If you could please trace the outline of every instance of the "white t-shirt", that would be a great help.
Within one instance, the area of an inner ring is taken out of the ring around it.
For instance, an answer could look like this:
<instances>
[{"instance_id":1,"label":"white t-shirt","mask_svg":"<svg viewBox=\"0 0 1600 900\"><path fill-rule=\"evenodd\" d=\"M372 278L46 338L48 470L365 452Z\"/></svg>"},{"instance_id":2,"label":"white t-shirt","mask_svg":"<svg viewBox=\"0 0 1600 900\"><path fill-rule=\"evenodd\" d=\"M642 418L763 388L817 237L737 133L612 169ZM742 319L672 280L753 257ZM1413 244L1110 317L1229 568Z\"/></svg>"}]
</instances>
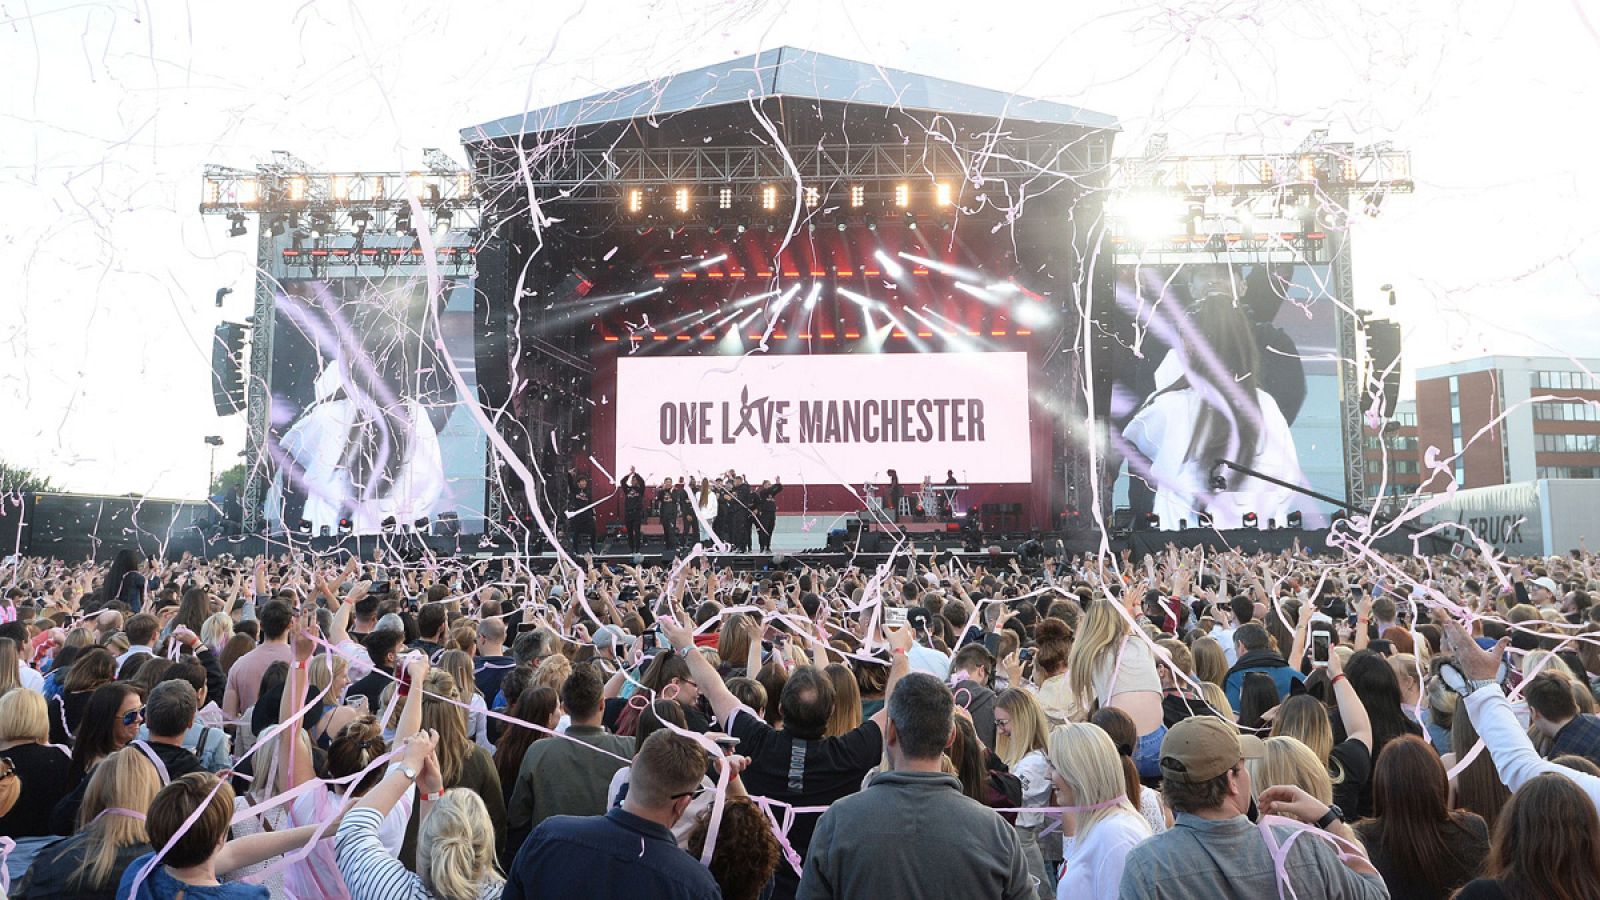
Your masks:
<instances>
[{"instance_id":1,"label":"white t-shirt","mask_svg":"<svg viewBox=\"0 0 1600 900\"><path fill-rule=\"evenodd\" d=\"M1049 773L1049 764L1043 751L1035 750L1029 752L1011 768L1011 773L1018 778L1022 786L1022 807L1043 807L1048 805L1053 786ZM1049 819L1042 813L1022 812L1017 814L1016 825L1020 827L1042 827Z\"/></svg>"},{"instance_id":2,"label":"white t-shirt","mask_svg":"<svg viewBox=\"0 0 1600 900\"><path fill-rule=\"evenodd\" d=\"M1127 854L1135 846L1151 836L1149 826L1141 816L1123 812L1108 816L1095 825L1088 835L1073 841L1066 849L1066 855L1056 893L1057 900L1076 900L1080 898L1117 897Z\"/></svg>"},{"instance_id":3,"label":"white t-shirt","mask_svg":"<svg viewBox=\"0 0 1600 900\"><path fill-rule=\"evenodd\" d=\"M337 865L336 856L336 832L330 828L323 839L312 849L309 855L287 867L283 872L284 892L297 900L312 900L316 898L347 898L351 896ZM312 790L291 801L287 815L289 827L321 824L337 814L341 805L340 797L329 790ZM388 854L398 859L414 802L415 788L408 788L401 798L383 819L378 830L379 840Z\"/></svg>"},{"instance_id":4,"label":"white t-shirt","mask_svg":"<svg viewBox=\"0 0 1600 900\"><path fill-rule=\"evenodd\" d=\"M1117 694L1141 692L1161 693L1161 686L1154 658L1149 643L1131 634L1120 644L1101 654L1094 668L1093 685L1096 697L1101 707L1110 706L1113 698ZM1117 677L1113 680L1112 669L1117 663L1120 655L1120 667Z\"/></svg>"}]
</instances>

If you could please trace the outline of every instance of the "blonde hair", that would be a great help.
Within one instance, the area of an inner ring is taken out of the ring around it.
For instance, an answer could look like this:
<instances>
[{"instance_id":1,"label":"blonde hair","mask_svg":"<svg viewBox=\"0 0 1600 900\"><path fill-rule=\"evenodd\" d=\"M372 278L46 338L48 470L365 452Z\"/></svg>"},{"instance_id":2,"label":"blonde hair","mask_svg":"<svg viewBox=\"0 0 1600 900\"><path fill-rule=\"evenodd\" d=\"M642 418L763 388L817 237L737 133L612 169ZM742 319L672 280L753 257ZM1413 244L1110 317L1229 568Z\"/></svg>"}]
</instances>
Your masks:
<instances>
[{"instance_id":1,"label":"blonde hair","mask_svg":"<svg viewBox=\"0 0 1600 900\"><path fill-rule=\"evenodd\" d=\"M21 687L20 672L20 659L16 642L10 638L0 638L0 695L6 695Z\"/></svg>"},{"instance_id":2,"label":"blonde hair","mask_svg":"<svg viewBox=\"0 0 1600 900\"><path fill-rule=\"evenodd\" d=\"M1068 680L1080 707L1086 710L1094 709L1097 699L1094 684L1094 672L1102 656L1115 653L1114 646L1130 633L1127 623L1116 609L1113 600L1103 599L1091 603L1068 657Z\"/></svg>"},{"instance_id":3,"label":"blonde hair","mask_svg":"<svg viewBox=\"0 0 1600 900\"><path fill-rule=\"evenodd\" d=\"M423 886L433 896L445 900L477 900L484 882L499 884L503 880L497 871L494 853L495 837L487 810L481 798L466 788L449 789L433 806L427 817L419 827L417 836L416 867Z\"/></svg>"},{"instance_id":4,"label":"blonde hair","mask_svg":"<svg viewBox=\"0 0 1600 900\"><path fill-rule=\"evenodd\" d=\"M234 624L230 615L225 612L217 612L205 619L201 626L199 636L204 644L219 653L233 635L234 631Z\"/></svg>"},{"instance_id":5,"label":"blonde hair","mask_svg":"<svg viewBox=\"0 0 1600 900\"><path fill-rule=\"evenodd\" d=\"M348 661L339 655L323 653L312 659L308 666L309 683L319 693L330 687L331 684L348 671ZM322 703L337 703L340 698L333 696L323 697Z\"/></svg>"},{"instance_id":6,"label":"blonde hair","mask_svg":"<svg viewBox=\"0 0 1600 900\"><path fill-rule=\"evenodd\" d=\"M0 741L29 741L37 743L47 743L49 739L49 724L47 703L41 694L31 690L13 689L0 696ZM14 676L17 670L13 666L10 671Z\"/></svg>"},{"instance_id":7,"label":"blonde hair","mask_svg":"<svg viewBox=\"0 0 1600 900\"><path fill-rule=\"evenodd\" d=\"M1258 797L1265 788L1282 785L1293 785L1299 787L1323 804L1332 804L1332 785L1325 762L1317 757L1312 750L1296 738L1276 735L1265 740L1266 753L1262 759L1245 761L1251 776L1253 794Z\"/></svg>"},{"instance_id":8,"label":"blonde hair","mask_svg":"<svg viewBox=\"0 0 1600 900\"><path fill-rule=\"evenodd\" d=\"M1072 794L1070 805L1082 807L1110 804L1102 808L1077 813L1076 840L1080 842L1102 821L1113 815L1126 814L1132 817L1144 834L1150 834L1150 825L1132 805L1127 796L1124 773L1118 753L1108 734L1098 726L1086 723L1069 723L1057 727L1047 736L1048 757L1058 779L1069 787Z\"/></svg>"},{"instance_id":9,"label":"blonde hair","mask_svg":"<svg viewBox=\"0 0 1600 900\"><path fill-rule=\"evenodd\" d=\"M78 889L102 889L109 886L119 849L150 842L143 819L117 814L100 816L107 809L119 808L142 812L147 811L162 786L154 766L135 748L125 748L109 754L92 772L79 811L78 825L80 832L86 836L88 849L81 867L75 872L73 886Z\"/></svg>"},{"instance_id":10,"label":"blonde hair","mask_svg":"<svg viewBox=\"0 0 1600 900\"><path fill-rule=\"evenodd\" d=\"M476 684L473 657L461 649L445 651L439 658L438 667L449 673L455 681L459 697L468 699L480 693Z\"/></svg>"},{"instance_id":11,"label":"blonde hair","mask_svg":"<svg viewBox=\"0 0 1600 900\"><path fill-rule=\"evenodd\" d=\"M444 785L454 785L459 779L467 756L475 746L468 735L466 710L452 702L460 699L454 676L442 669L431 669L422 686L424 693L422 701L422 728L436 730L439 738L436 750Z\"/></svg>"},{"instance_id":12,"label":"blonde hair","mask_svg":"<svg viewBox=\"0 0 1600 900\"><path fill-rule=\"evenodd\" d=\"M1215 639L1208 636L1204 636L1195 640L1190 648L1194 664L1194 675L1200 681L1224 688L1228 667L1226 655L1220 643Z\"/></svg>"},{"instance_id":13,"label":"blonde hair","mask_svg":"<svg viewBox=\"0 0 1600 900\"><path fill-rule=\"evenodd\" d=\"M1030 691L1018 688L1011 688L999 693L995 705L1011 714L1010 735L997 734L995 752L1009 767L1015 767L1029 752L1045 750L1049 739L1049 727L1042 709Z\"/></svg>"},{"instance_id":14,"label":"blonde hair","mask_svg":"<svg viewBox=\"0 0 1600 900\"><path fill-rule=\"evenodd\" d=\"M848 667L838 663L833 663L826 666L824 674L834 687L835 699L824 736L839 736L849 733L862 724L862 707L859 687L854 672Z\"/></svg>"},{"instance_id":15,"label":"blonde hair","mask_svg":"<svg viewBox=\"0 0 1600 900\"><path fill-rule=\"evenodd\" d=\"M1525 673L1525 677L1532 677L1533 674L1549 672L1564 678L1570 683L1579 683L1577 678L1565 662L1560 657L1548 650L1539 649L1530 651L1525 655L1519 671Z\"/></svg>"},{"instance_id":16,"label":"blonde hair","mask_svg":"<svg viewBox=\"0 0 1600 900\"><path fill-rule=\"evenodd\" d=\"M1201 694L1207 705L1230 721L1236 720L1236 715L1229 701L1223 688L1209 681L1200 681Z\"/></svg>"},{"instance_id":17,"label":"blonde hair","mask_svg":"<svg viewBox=\"0 0 1600 900\"><path fill-rule=\"evenodd\" d=\"M548 657L539 664L533 675L533 683L528 687L548 687L559 692L568 677L572 672L572 662L563 655L557 654Z\"/></svg>"}]
</instances>

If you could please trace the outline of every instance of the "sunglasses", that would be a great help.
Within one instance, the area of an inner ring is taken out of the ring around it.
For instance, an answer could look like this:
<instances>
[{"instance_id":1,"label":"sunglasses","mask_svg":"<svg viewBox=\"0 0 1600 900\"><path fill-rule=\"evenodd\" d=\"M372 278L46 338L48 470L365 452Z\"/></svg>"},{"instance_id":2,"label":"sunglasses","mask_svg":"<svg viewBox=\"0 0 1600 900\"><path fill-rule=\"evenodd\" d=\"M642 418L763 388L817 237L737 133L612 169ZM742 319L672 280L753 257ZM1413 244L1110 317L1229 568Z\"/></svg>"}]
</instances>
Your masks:
<instances>
[{"instance_id":1,"label":"sunglasses","mask_svg":"<svg viewBox=\"0 0 1600 900\"><path fill-rule=\"evenodd\" d=\"M703 786L694 790L688 792L684 792L673 795L668 799L675 800L687 797L695 800L709 789Z\"/></svg>"},{"instance_id":2,"label":"sunglasses","mask_svg":"<svg viewBox=\"0 0 1600 900\"><path fill-rule=\"evenodd\" d=\"M130 727L142 720L144 716L144 708L140 707L123 714L121 717L121 721L124 726Z\"/></svg>"}]
</instances>

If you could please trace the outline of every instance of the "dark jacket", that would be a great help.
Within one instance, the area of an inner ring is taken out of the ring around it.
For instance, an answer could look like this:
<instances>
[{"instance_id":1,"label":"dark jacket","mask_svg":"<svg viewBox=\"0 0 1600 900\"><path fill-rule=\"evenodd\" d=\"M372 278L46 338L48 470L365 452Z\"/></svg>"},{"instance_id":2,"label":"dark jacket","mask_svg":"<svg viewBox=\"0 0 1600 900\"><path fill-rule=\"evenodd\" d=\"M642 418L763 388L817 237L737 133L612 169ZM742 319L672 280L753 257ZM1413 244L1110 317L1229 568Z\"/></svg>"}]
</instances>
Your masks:
<instances>
[{"instance_id":1,"label":"dark jacket","mask_svg":"<svg viewBox=\"0 0 1600 900\"><path fill-rule=\"evenodd\" d=\"M1035 896L1015 829L994 811L964 795L957 778L939 773L890 771L875 776L866 790L835 802L821 818L814 833L797 897L801 900L868 897L958 897L976 900L1021 900Z\"/></svg>"},{"instance_id":2,"label":"dark jacket","mask_svg":"<svg viewBox=\"0 0 1600 900\"><path fill-rule=\"evenodd\" d=\"M1304 674L1289 667L1283 657L1269 650L1258 650L1243 654L1229 671L1225 679L1224 689L1230 704L1237 710L1240 702L1240 695L1245 674L1252 672L1262 672L1272 677L1277 687L1280 699L1290 696L1292 686L1305 680Z\"/></svg>"},{"instance_id":3,"label":"dark jacket","mask_svg":"<svg viewBox=\"0 0 1600 900\"><path fill-rule=\"evenodd\" d=\"M118 849L115 864L105 883L98 888L77 883L75 874L86 866L88 853L95 840L93 835L81 833L49 845L37 853L22 879L14 886L9 896L18 900L52 900L56 898L79 900L112 900L116 897L119 883L127 867L136 859L154 851L148 843L135 844Z\"/></svg>"},{"instance_id":4,"label":"dark jacket","mask_svg":"<svg viewBox=\"0 0 1600 900\"><path fill-rule=\"evenodd\" d=\"M975 732L984 745L991 748L995 746L996 727L994 717L997 696L994 691L970 679L960 682L954 689L958 702L966 708L970 716Z\"/></svg>"},{"instance_id":5,"label":"dark jacket","mask_svg":"<svg viewBox=\"0 0 1600 900\"><path fill-rule=\"evenodd\" d=\"M533 900L537 898L585 898L589 900L636 900L643 897L665 900L720 900L721 893L709 870L679 847L669 829L614 807L602 816L556 816L542 822L524 842L507 874L503 900Z\"/></svg>"}]
</instances>

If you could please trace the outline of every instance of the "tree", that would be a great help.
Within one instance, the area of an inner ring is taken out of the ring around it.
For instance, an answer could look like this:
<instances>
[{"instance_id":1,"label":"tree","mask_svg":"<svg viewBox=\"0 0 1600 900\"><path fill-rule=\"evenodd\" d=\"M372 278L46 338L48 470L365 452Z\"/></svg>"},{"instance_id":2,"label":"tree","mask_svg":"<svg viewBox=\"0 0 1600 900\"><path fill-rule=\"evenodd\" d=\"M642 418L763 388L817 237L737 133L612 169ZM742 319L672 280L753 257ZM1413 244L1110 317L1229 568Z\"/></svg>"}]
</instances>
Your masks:
<instances>
[{"instance_id":1,"label":"tree","mask_svg":"<svg viewBox=\"0 0 1600 900\"><path fill-rule=\"evenodd\" d=\"M22 466L15 466L0 461L0 493L26 492L24 493L54 492L62 490L49 477Z\"/></svg>"},{"instance_id":2,"label":"tree","mask_svg":"<svg viewBox=\"0 0 1600 900\"><path fill-rule=\"evenodd\" d=\"M237 490L241 492L245 478L245 467L243 463L239 463L217 474L210 487L209 496L226 496Z\"/></svg>"}]
</instances>

